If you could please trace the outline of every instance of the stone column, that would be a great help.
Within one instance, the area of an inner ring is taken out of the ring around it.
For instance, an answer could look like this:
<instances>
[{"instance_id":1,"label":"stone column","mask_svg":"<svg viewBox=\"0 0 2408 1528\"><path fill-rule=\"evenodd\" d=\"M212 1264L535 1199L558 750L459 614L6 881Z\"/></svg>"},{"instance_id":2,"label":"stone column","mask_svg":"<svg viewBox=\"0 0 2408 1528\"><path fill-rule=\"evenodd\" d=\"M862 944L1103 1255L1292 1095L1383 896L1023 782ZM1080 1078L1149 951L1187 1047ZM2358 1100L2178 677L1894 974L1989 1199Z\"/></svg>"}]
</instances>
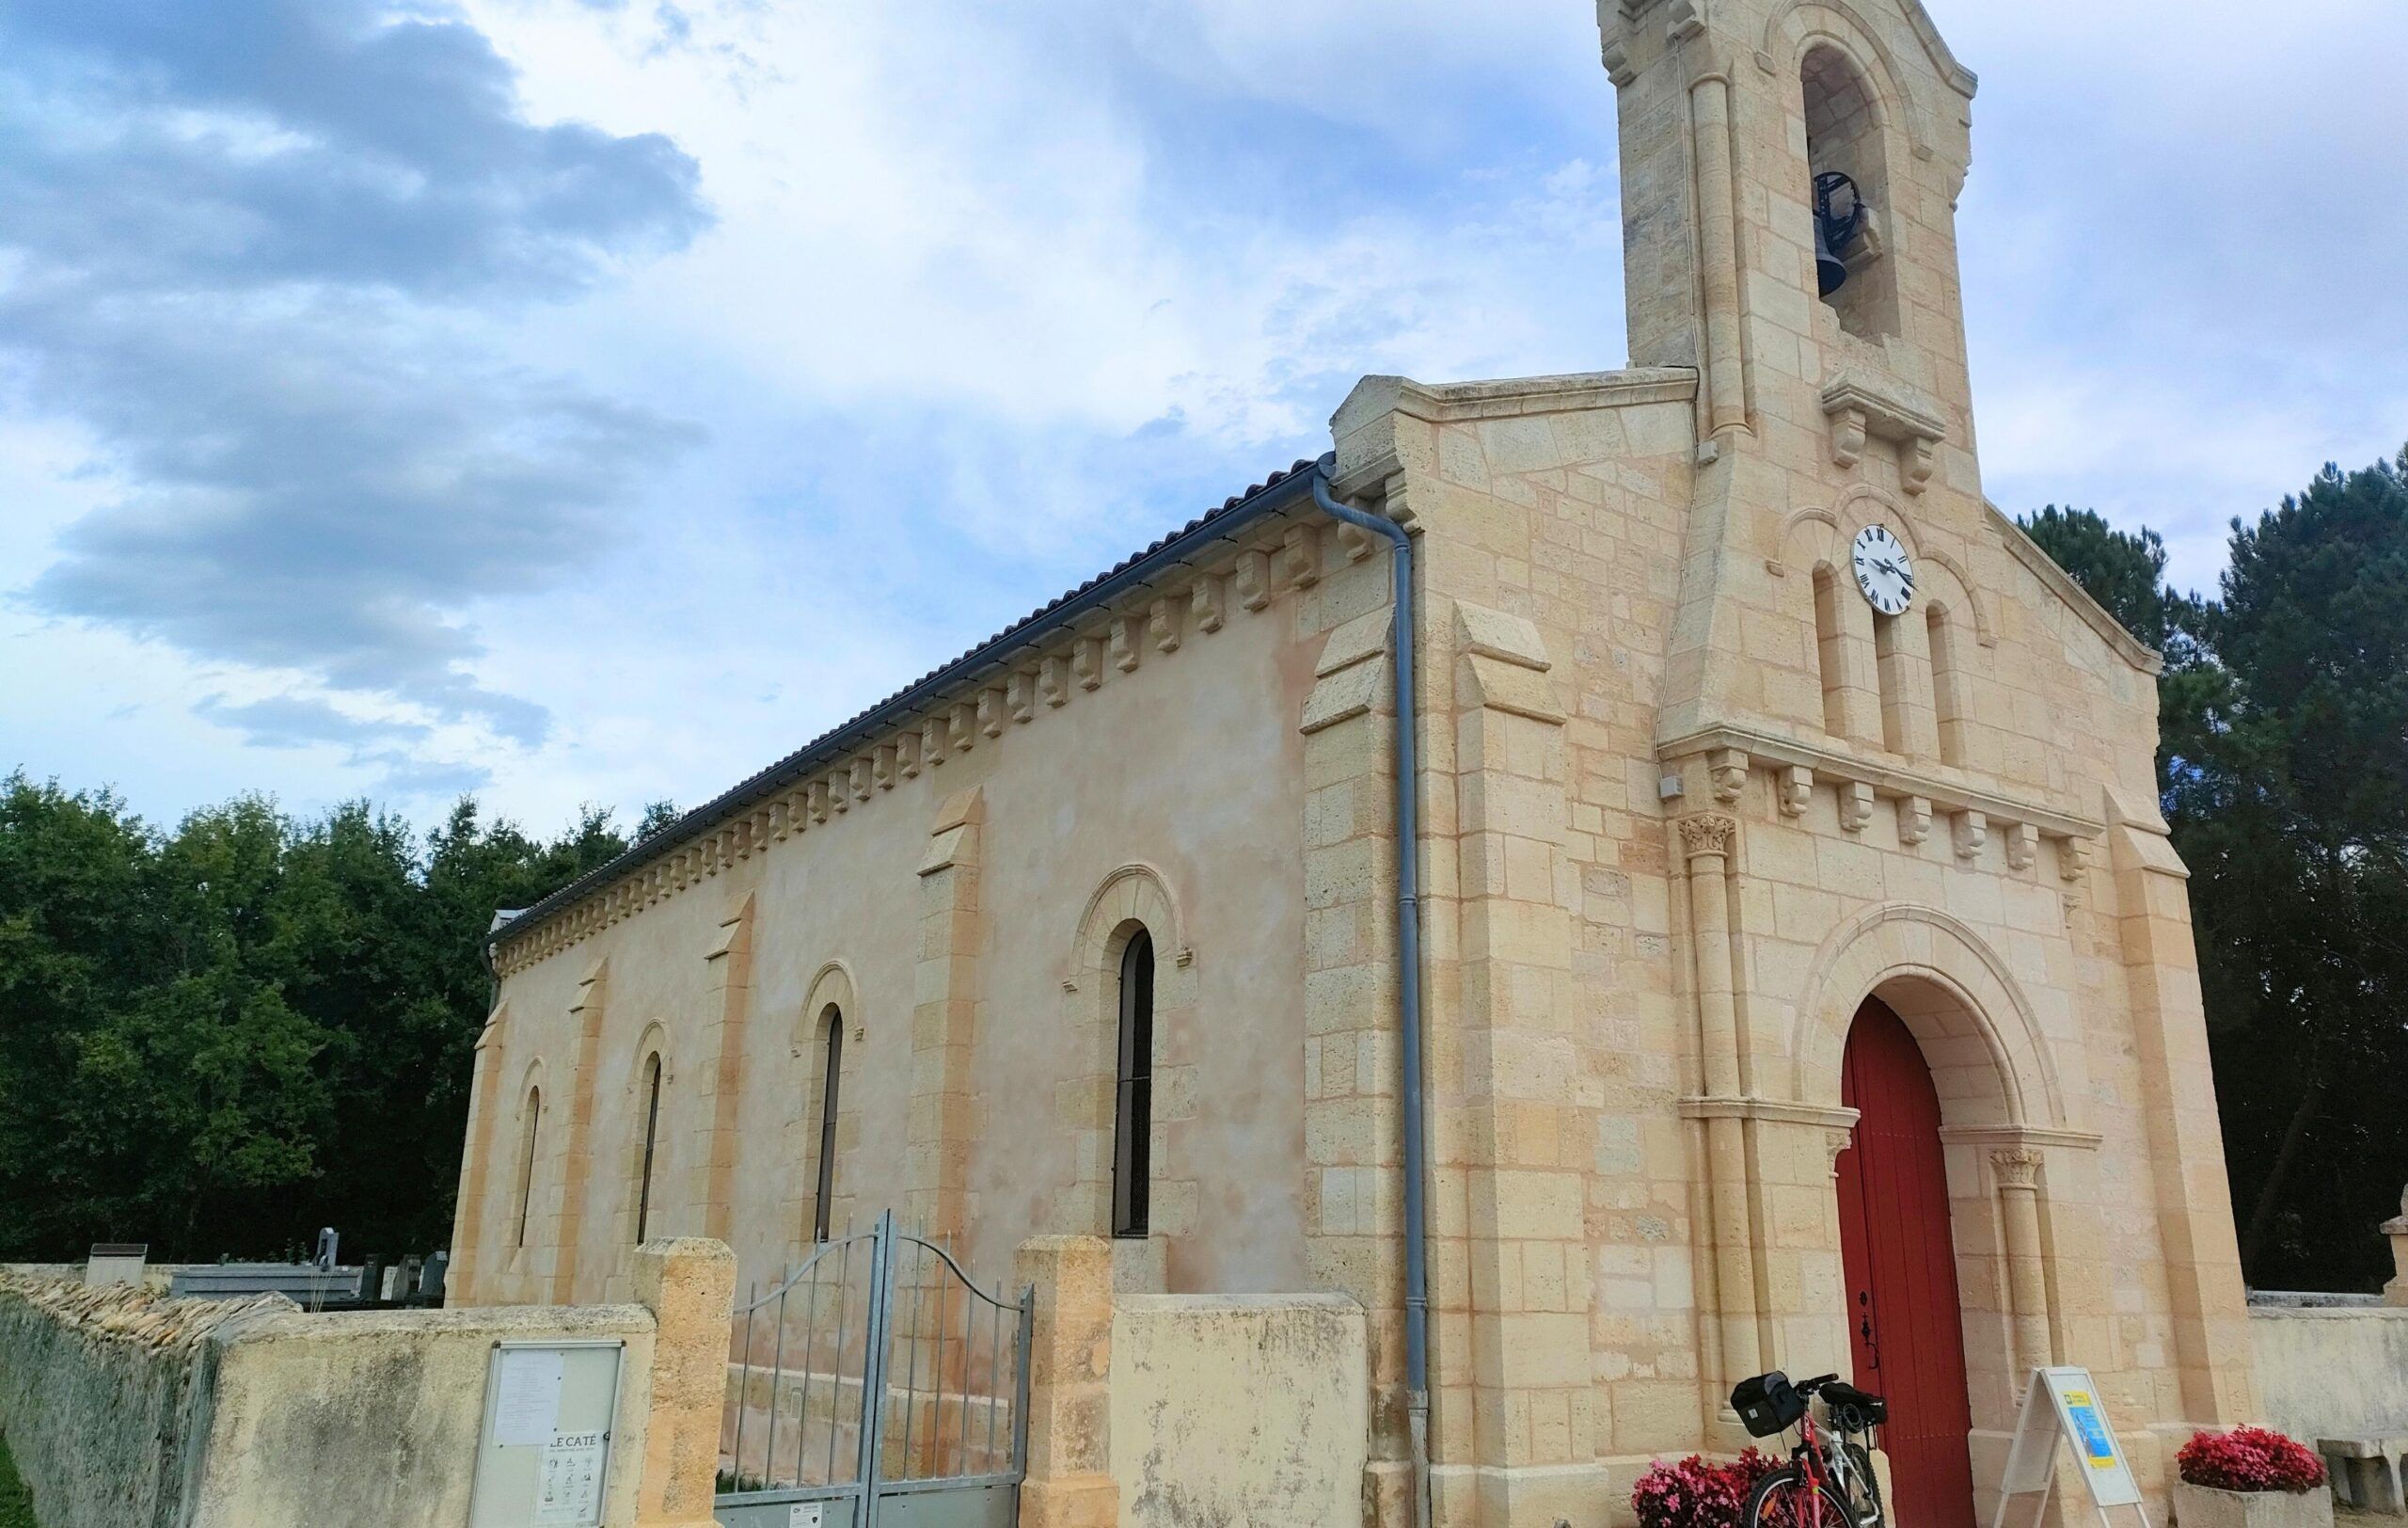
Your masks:
<instances>
[{"instance_id":1,"label":"stone column","mask_svg":"<svg viewBox=\"0 0 2408 1528\"><path fill-rule=\"evenodd\" d=\"M656 1328L649 1406L638 1487L636 1522L640 1528L712 1528L721 1419L725 1401L737 1260L725 1243L705 1238L649 1240L634 1253L634 1283L637 1299L654 1312Z\"/></svg>"},{"instance_id":2,"label":"stone column","mask_svg":"<svg viewBox=\"0 0 2408 1528\"><path fill-rule=\"evenodd\" d=\"M1318 662L1316 681L1300 719L1307 793L1302 829L1307 914L1304 1201L1307 1281L1354 1297L1366 1309L1370 1335L1371 1429L1364 1491L1371 1522L1400 1528L1414 1521L1404 1369L1401 1117L1399 1098L1397 949L1390 645L1391 612L1385 584L1388 564L1378 556L1342 569L1316 590L1323 605L1348 593L1372 606L1330 631Z\"/></svg>"},{"instance_id":3,"label":"stone column","mask_svg":"<svg viewBox=\"0 0 2408 1528\"><path fill-rule=\"evenodd\" d=\"M2241 1424L2258 1415L2245 1297L2225 1165L2186 885L2188 874L2154 810L2131 808L2111 790L2108 801L2117 934L2131 1013L2157 1215L2172 1303L2175 1360L2179 1371L2184 1424Z\"/></svg>"},{"instance_id":4,"label":"stone column","mask_svg":"<svg viewBox=\"0 0 2408 1528\"><path fill-rule=\"evenodd\" d=\"M1572 982L1572 941L1564 841L1570 826L1562 711L1538 629L1525 618L1458 603L1455 712L1461 992L1459 1093L1437 1135L1441 1179L1462 1183L1465 1220L1456 1231L1466 1284L1434 1292L1442 1318L1434 1356L1440 1402L1434 1494L1435 1521L1541 1527L1591 1519L1603 1507L1608 1487L1597 1459L1585 1174L1594 1146L1598 1104Z\"/></svg>"},{"instance_id":5,"label":"stone column","mask_svg":"<svg viewBox=\"0 0 2408 1528\"><path fill-rule=\"evenodd\" d=\"M562 1204L549 1297L550 1304L574 1304L583 1223L591 1176L591 1138L601 1033L607 1009L608 958L596 962L579 984L577 999L570 1011L578 1037L570 1068L570 1103L562 1161Z\"/></svg>"},{"instance_id":6,"label":"stone column","mask_svg":"<svg viewBox=\"0 0 2408 1528\"><path fill-rule=\"evenodd\" d=\"M1702 76L1690 86L1689 98L1694 151L1706 357L1709 434L1747 428L1739 261L1730 86L1727 74L1717 72Z\"/></svg>"},{"instance_id":7,"label":"stone column","mask_svg":"<svg viewBox=\"0 0 2408 1528\"><path fill-rule=\"evenodd\" d=\"M1027 1472L1020 1490L1020 1528L1113 1528L1118 1514L1118 1490L1110 1472L1109 1378L1113 1294L1112 1256L1108 1241L1089 1236L1048 1236L1022 1243L1015 1258L1015 1281L1036 1290L1031 1360Z\"/></svg>"},{"instance_id":8,"label":"stone column","mask_svg":"<svg viewBox=\"0 0 2408 1528\"><path fill-rule=\"evenodd\" d=\"M911 1032L912 1060L906 1165L905 1225L928 1239L951 1245L962 1235L968 1219L967 1161L977 1125L972 1054L978 998L978 964L984 938L979 893L984 788L974 787L950 794L941 804L920 867L921 934Z\"/></svg>"},{"instance_id":9,"label":"stone column","mask_svg":"<svg viewBox=\"0 0 2408 1528\"><path fill-rule=\"evenodd\" d=\"M2384 1287L2384 1304L2395 1306L2408 1306L2408 1190L2404 1190L2401 1202L2401 1215L2384 1223L2380 1229L2388 1237L2395 1261L2396 1277Z\"/></svg>"},{"instance_id":10,"label":"stone column","mask_svg":"<svg viewBox=\"0 0 2408 1528\"><path fill-rule=\"evenodd\" d=\"M1677 823L1687 872L1701 1077L1707 1100L1735 1102L1742 1097L1734 945L1728 888L1729 861L1735 846L1736 820L1719 813L1683 819ZM1715 1303L1719 1331L1719 1374L1709 1377L1708 1391L1720 1397L1737 1381L1762 1371L1744 1120L1734 1110L1711 1110L1703 1120Z\"/></svg>"},{"instance_id":11,"label":"stone column","mask_svg":"<svg viewBox=\"0 0 2408 1528\"><path fill-rule=\"evenodd\" d=\"M689 1175L689 1202L702 1205L704 1230L706 1236L724 1240L731 1234L733 1185L752 982L754 895L748 891L729 909L705 957L709 986L705 1011L710 1016L701 1036L701 1105L694 1112L699 1138L686 1154Z\"/></svg>"},{"instance_id":12,"label":"stone column","mask_svg":"<svg viewBox=\"0 0 2408 1528\"><path fill-rule=\"evenodd\" d=\"M487 1208L484 1202L492 1148L492 1122L500 1084L501 1024L507 1005L495 1008L476 1041L469 1112L451 1248L452 1255L446 1277L447 1301L463 1306L472 1302L470 1291L478 1280L477 1260L481 1253Z\"/></svg>"},{"instance_id":13,"label":"stone column","mask_svg":"<svg viewBox=\"0 0 2408 1528\"><path fill-rule=\"evenodd\" d=\"M2052 1343L2038 1207L2038 1176L2042 1162L2040 1153L2021 1146L1992 1151L1989 1158L1995 1175L2006 1246L2009 1302L2018 1386L2026 1381L2030 1371L2052 1362Z\"/></svg>"}]
</instances>

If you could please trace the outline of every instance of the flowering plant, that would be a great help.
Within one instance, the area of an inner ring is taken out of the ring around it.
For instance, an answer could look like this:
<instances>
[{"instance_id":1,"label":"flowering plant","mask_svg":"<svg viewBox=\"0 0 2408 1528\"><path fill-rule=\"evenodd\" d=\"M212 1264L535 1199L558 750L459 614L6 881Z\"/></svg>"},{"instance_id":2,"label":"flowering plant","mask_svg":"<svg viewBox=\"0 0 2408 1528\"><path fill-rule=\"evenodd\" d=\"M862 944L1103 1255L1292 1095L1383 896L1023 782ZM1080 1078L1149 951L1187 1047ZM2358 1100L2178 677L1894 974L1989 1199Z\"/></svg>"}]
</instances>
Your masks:
<instances>
[{"instance_id":1,"label":"flowering plant","mask_svg":"<svg viewBox=\"0 0 2408 1528\"><path fill-rule=\"evenodd\" d=\"M1716 1465L1694 1454L1673 1464L1656 1460L1633 1487L1632 1503L1640 1528L1737 1528L1749 1495L1757 1480L1776 1468L1776 1461L1751 1446L1735 1461Z\"/></svg>"},{"instance_id":2,"label":"flowering plant","mask_svg":"<svg viewBox=\"0 0 2408 1528\"><path fill-rule=\"evenodd\" d=\"M2278 1432L2244 1425L2228 1433L2197 1432L2177 1454L2180 1479L2192 1485L2236 1492L2284 1491L2301 1493L2323 1485L2327 1474L2321 1456L2301 1443Z\"/></svg>"}]
</instances>

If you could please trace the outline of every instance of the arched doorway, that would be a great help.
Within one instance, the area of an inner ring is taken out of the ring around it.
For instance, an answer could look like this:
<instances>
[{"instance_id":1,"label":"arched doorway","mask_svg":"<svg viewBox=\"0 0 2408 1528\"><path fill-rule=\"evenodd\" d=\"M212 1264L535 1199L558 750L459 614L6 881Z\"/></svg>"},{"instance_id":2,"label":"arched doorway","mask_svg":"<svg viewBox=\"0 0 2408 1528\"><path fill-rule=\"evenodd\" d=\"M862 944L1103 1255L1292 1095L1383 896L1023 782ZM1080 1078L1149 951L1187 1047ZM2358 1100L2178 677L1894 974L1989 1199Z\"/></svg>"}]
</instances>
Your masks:
<instances>
[{"instance_id":1,"label":"arched doorway","mask_svg":"<svg viewBox=\"0 0 2408 1528\"><path fill-rule=\"evenodd\" d=\"M1916 1528L1973 1528L1970 1403L1938 1094L1926 1061L1907 1026L1882 1001L1867 998L1849 1029L1843 1060L1842 1103L1861 1112L1850 1144L1836 1160L1842 1249L1856 1381L1888 1398L1890 1419L1881 1439L1893 1473L1891 1520Z\"/></svg>"}]
</instances>

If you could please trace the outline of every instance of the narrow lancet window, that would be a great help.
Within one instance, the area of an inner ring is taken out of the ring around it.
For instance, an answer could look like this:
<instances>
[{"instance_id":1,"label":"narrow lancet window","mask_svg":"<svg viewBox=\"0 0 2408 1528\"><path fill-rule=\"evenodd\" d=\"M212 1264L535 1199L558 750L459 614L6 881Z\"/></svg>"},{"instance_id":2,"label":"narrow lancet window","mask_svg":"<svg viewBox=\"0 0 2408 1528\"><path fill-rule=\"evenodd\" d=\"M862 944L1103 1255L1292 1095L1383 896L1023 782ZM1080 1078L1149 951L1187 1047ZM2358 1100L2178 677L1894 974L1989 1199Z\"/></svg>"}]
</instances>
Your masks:
<instances>
[{"instance_id":1,"label":"narrow lancet window","mask_svg":"<svg viewBox=\"0 0 2408 1528\"><path fill-rule=\"evenodd\" d=\"M1119 966L1118 1056L1116 1093L1116 1128L1113 1182L1113 1234L1118 1237L1145 1237L1149 1230L1149 1191L1153 1033L1154 949L1150 934L1141 927L1131 936L1123 950Z\"/></svg>"},{"instance_id":2,"label":"narrow lancet window","mask_svg":"<svg viewBox=\"0 0 2408 1528\"><path fill-rule=\"evenodd\" d=\"M525 1247L531 1200L531 1186L538 1142L538 1129L542 1100L539 1087L531 1087L525 1102L521 1166L517 1200L517 1216L515 1246Z\"/></svg>"},{"instance_id":3,"label":"narrow lancet window","mask_svg":"<svg viewBox=\"0 0 2408 1528\"><path fill-rule=\"evenodd\" d=\"M661 1058L657 1052L647 1058L644 1070L646 1093L645 1121L634 1239L640 1245L647 1238L650 1201L652 1191L662 1079Z\"/></svg>"},{"instance_id":4,"label":"narrow lancet window","mask_svg":"<svg viewBox=\"0 0 2408 1528\"><path fill-rule=\"evenodd\" d=\"M814 1215L814 1241L823 1243L830 1240L837 1145L840 1072L842 1058L844 1017L839 1008L832 1005L824 1011L822 1022L825 1030Z\"/></svg>"}]
</instances>

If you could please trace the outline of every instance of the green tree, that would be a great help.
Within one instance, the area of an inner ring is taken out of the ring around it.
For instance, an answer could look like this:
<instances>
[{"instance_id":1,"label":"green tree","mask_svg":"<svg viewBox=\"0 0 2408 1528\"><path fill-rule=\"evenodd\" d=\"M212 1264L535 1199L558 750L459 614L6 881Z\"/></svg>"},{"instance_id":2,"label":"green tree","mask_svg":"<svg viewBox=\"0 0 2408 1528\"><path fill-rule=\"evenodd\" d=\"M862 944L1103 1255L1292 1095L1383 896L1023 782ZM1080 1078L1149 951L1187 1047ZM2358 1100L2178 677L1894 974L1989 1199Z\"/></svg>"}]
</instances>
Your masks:
<instances>
[{"instance_id":1,"label":"green tree","mask_svg":"<svg viewBox=\"0 0 2408 1528\"><path fill-rule=\"evenodd\" d=\"M2163 588L2164 549L2153 532L2119 533L2092 512L2046 509L2021 523L2102 606L2168 658L2161 684L2160 786L2176 846L2187 862L2227 1160L2248 1277L2261 1287L2373 1287L2389 1269L2372 1225L2388 1215L2408 1167L2408 1111L2354 1079L2408 1072L2408 455L2347 474L2329 465L2305 490L2248 524L2233 520L2229 565L2211 601Z\"/></svg>"},{"instance_id":2,"label":"green tree","mask_svg":"<svg viewBox=\"0 0 2408 1528\"><path fill-rule=\"evenodd\" d=\"M255 796L193 813L167 835L151 830L107 792L72 794L15 773L0 783L0 1256L73 1257L94 1239L146 1239L161 1257L275 1254L333 1223L355 1250L394 1252L448 1242L474 1045L492 995L480 947L496 908L523 906L624 850L609 812L588 807L563 836L543 841L462 800L423 841L402 820L356 803L299 823Z\"/></svg>"}]
</instances>

